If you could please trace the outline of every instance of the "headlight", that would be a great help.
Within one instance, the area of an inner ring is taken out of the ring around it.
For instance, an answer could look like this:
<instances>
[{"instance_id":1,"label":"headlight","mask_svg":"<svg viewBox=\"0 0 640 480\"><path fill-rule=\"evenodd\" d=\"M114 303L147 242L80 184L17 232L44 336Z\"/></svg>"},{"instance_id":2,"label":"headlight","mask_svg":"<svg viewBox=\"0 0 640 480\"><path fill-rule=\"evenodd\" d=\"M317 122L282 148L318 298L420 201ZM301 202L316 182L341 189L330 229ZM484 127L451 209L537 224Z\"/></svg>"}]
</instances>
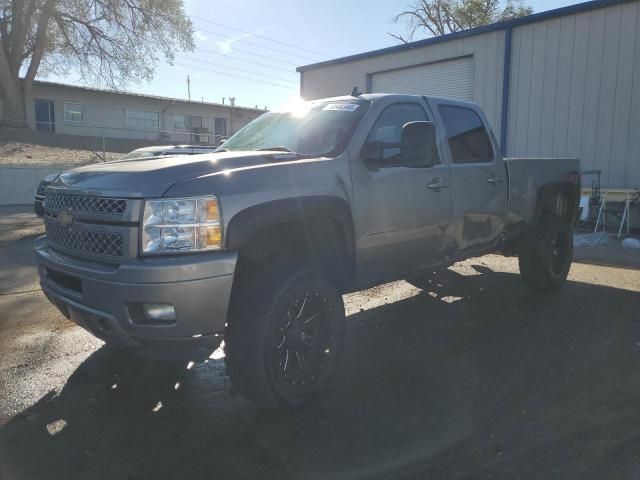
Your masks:
<instances>
[{"instance_id":1,"label":"headlight","mask_svg":"<svg viewBox=\"0 0 640 480\"><path fill-rule=\"evenodd\" d=\"M47 186L52 182L45 181L47 180L42 180L39 184L36 190L34 195L37 197L42 197L45 195Z\"/></svg>"},{"instance_id":2,"label":"headlight","mask_svg":"<svg viewBox=\"0 0 640 480\"><path fill-rule=\"evenodd\" d=\"M161 254L203 251L220 249L222 240L219 204L216 197L212 196L208 197L149 200L145 202L144 216L141 236L142 254Z\"/></svg>"}]
</instances>

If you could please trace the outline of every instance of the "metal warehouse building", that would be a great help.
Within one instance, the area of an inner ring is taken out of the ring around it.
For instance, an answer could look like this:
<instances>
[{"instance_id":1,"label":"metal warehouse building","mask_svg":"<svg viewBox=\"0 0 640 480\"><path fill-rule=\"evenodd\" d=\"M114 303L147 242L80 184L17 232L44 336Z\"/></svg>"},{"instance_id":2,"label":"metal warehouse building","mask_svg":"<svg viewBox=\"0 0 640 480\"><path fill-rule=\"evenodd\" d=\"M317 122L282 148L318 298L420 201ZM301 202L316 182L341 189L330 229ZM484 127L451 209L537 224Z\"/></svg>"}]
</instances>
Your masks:
<instances>
[{"instance_id":1,"label":"metal warehouse building","mask_svg":"<svg viewBox=\"0 0 640 480\"><path fill-rule=\"evenodd\" d=\"M603 188L640 188L640 1L603 0L583 3L474 29L300 67L302 98L311 99L348 94L356 85L360 91L433 95L474 101L484 109L507 156L580 157L583 170L601 169Z\"/></svg>"}]
</instances>

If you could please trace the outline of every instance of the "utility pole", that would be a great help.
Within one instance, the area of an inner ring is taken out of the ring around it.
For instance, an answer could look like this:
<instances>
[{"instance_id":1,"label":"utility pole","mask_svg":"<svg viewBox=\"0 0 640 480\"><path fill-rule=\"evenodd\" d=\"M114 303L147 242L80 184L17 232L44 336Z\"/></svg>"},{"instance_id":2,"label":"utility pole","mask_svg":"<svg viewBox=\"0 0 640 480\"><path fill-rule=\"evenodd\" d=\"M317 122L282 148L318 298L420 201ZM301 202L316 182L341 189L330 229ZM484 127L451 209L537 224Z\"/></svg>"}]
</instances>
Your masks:
<instances>
[{"instance_id":1,"label":"utility pole","mask_svg":"<svg viewBox=\"0 0 640 480\"><path fill-rule=\"evenodd\" d=\"M189 137L189 143L193 143L193 130L191 127L192 112L191 107L190 81L190 77L191 76L187 75L187 84L188 94L189 116L189 128L190 132Z\"/></svg>"},{"instance_id":2,"label":"utility pole","mask_svg":"<svg viewBox=\"0 0 640 480\"><path fill-rule=\"evenodd\" d=\"M235 104L235 97L229 97L230 105L231 106L230 113L230 128L228 132L227 133L228 136L232 136L234 133L233 124L233 120Z\"/></svg>"}]
</instances>

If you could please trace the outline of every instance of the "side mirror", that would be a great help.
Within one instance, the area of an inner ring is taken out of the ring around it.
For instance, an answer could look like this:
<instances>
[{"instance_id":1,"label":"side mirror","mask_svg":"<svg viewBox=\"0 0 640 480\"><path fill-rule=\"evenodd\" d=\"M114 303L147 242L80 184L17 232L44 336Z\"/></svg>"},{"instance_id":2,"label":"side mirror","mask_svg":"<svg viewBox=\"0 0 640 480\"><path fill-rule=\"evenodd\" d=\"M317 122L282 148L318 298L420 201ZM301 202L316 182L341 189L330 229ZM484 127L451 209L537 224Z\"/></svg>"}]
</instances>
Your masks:
<instances>
[{"instance_id":1,"label":"side mirror","mask_svg":"<svg viewBox=\"0 0 640 480\"><path fill-rule=\"evenodd\" d=\"M364 144L361 151L361 157L363 161L370 165L375 167L379 167L382 162L383 158L383 151L384 147L383 142L377 141Z\"/></svg>"},{"instance_id":2,"label":"side mirror","mask_svg":"<svg viewBox=\"0 0 640 480\"><path fill-rule=\"evenodd\" d=\"M430 167L440 162L437 147L435 126L432 122L422 121L408 122L403 127L401 136L400 151L401 165L407 167L418 168Z\"/></svg>"}]
</instances>

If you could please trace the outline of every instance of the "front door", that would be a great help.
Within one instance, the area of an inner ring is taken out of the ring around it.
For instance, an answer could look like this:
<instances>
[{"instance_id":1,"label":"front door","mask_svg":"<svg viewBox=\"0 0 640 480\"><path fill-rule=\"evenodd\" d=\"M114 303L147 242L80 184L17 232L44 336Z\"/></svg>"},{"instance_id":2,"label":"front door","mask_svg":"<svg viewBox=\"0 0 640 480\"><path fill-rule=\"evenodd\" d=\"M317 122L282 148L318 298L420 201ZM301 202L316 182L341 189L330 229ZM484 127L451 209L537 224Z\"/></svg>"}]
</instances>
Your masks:
<instances>
[{"instance_id":1,"label":"front door","mask_svg":"<svg viewBox=\"0 0 640 480\"><path fill-rule=\"evenodd\" d=\"M54 103L52 100L35 99L35 108L36 130L51 133L55 133Z\"/></svg>"},{"instance_id":2,"label":"front door","mask_svg":"<svg viewBox=\"0 0 640 480\"><path fill-rule=\"evenodd\" d=\"M405 274L442 261L445 232L453 213L452 181L449 166L443 163L424 168L413 168L394 166L372 169L365 164L358 152L357 158L351 157L356 230L357 274L357 284L365 284L391 278L401 278ZM426 104L408 96L406 101L393 103L381 101L375 103L371 108L378 111L370 117L377 119L367 129L363 144L376 141L399 144L403 125L409 122L429 120ZM384 158L399 155L399 148L384 148Z\"/></svg>"},{"instance_id":3,"label":"front door","mask_svg":"<svg viewBox=\"0 0 640 480\"><path fill-rule=\"evenodd\" d=\"M454 187L456 192L454 216L451 228L452 243L448 247L448 255L453 256L460 255L467 251L482 251L491 248L503 230L505 220L508 188L506 171L502 157L497 146L489 133L487 121L481 112L467 106L431 100L433 109L439 115L446 134L446 146Z\"/></svg>"}]
</instances>

